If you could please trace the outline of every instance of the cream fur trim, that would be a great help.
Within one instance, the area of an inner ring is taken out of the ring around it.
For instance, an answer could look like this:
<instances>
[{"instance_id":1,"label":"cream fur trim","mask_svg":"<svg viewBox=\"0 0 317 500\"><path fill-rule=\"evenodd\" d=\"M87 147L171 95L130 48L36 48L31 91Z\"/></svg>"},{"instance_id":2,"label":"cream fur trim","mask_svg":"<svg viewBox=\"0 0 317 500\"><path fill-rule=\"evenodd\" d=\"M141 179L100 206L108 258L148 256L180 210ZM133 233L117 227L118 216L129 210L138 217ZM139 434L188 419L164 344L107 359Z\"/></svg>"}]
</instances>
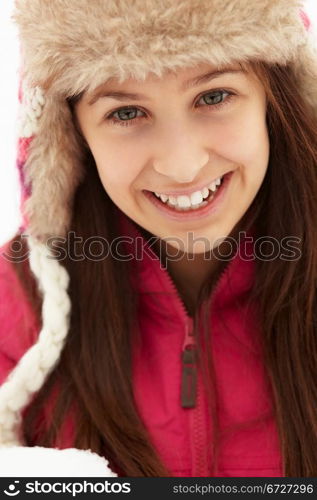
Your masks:
<instances>
[{"instance_id":1,"label":"cream fur trim","mask_svg":"<svg viewBox=\"0 0 317 500\"><path fill-rule=\"evenodd\" d=\"M67 290L69 279L67 272L57 260L53 258L51 253L47 247L29 236L28 243L30 250L30 267L38 282L39 289L43 294L42 317L42 328L37 341L23 356L0 388L0 445L13 446L23 443L23 438L19 433L19 427L21 419L20 412L30 401L33 394L39 390L50 373L58 362L68 331L71 305Z\"/></svg>"},{"instance_id":2,"label":"cream fur trim","mask_svg":"<svg viewBox=\"0 0 317 500\"><path fill-rule=\"evenodd\" d=\"M54 94L71 95L86 89L92 90L111 77L116 77L122 80L130 76L141 80L151 72L160 77L166 69L172 70L206 61L216 65L224 65L232 62L259 59L272 63L285 63L294 58L299 47L305 43L307 35L299 14L304 1L298 0L206 0L79 0L74 1L56 0L48 2L41 0L16 0L14 19L18 25L22 44L25 75L31 84L40 86Z\"/></svg>"},{"instance_id":3,"label":"cream fur trim","mask_svg":"<svg viewBox=\"0 0 317 500\"><path fill-rule=\"evenodd\" d=\"M37 125L37 132L30 145L27 159L24 167L26 183L32 185L32 194L25 203L24 209L29 222L28 232L43 242L50 236L65 236L70 223L74 193L83 177L84 171L83 153L77 133L73 125L71 113L65 100L47 96L42 116Z\"/></svg>"}]
</instances>

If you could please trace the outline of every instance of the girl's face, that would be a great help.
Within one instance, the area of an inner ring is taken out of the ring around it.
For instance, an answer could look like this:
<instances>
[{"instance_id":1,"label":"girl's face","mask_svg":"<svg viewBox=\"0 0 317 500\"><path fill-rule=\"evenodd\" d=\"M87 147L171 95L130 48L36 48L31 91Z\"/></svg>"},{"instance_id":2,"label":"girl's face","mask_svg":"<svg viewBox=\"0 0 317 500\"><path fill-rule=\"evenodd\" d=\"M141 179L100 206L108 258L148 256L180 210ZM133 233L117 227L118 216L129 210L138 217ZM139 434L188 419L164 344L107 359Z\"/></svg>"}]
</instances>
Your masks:
<instances>
[{"instance_id":1,"label":"girl's face","mask_svg":"<svg viewBox=\"0 0 317 500\"><path fill-rule=\"evenodd\" d=\"M151 75L143 82L131 79L120 84L115 80L110 80L93 94L85 94L76 106L75 111L79 125L95 160L101 181L110 198L121 210L143 228L167 242L174 247L190 253L202 253L217 246L220 238L228 236L246 212L254 199L262 183L268 166L269 144L266 122L266 95L263 87L254 74L237 65L225 67L221 72L208 64L200 64L195 67L167 73L162 79ZM187 208L188 203L195 204L204 203L205 208ZM210 184L228 173L218 187ZM163 194L163 200L158 199L153 193Z\"/></svg>"}]
</instances>

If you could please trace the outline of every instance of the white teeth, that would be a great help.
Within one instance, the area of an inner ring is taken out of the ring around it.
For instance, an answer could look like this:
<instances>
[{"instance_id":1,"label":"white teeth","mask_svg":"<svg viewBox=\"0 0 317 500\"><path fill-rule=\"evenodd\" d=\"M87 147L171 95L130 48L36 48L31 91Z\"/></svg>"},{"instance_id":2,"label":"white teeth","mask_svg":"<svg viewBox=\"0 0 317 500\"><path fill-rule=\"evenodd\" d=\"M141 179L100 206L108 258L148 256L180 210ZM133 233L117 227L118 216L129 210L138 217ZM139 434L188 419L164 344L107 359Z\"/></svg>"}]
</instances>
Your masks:
<instances>
[{"instance_id":1,"label":"white teeth","mask_svg":"<svg viewBox=\"0 0 317 500\"><path fill-rule=\"evenodd\" d=\"M217 186L219 186L221 183L221 178L219 178L214 181L208 186L210 190L214 192L215 190L216 192Z\"/></svg>"},{"instance_id":2,"label":"white teeth","mask_svg":"<svg viewBox=\"0 0 317 500\"><path fill-rule=\"evenodd\" d=\"M220 177L214 181L207 187L203 188L202 191L197 191L193 193L189 196L185 195L181 195L176 197L174 196L169 196L164 194L160 194L155 192L155 194L162 202L175 207L176 206L180 208L186 209L192 207L194 208L200 205L210 194L209 190L216 192L217 188L221 183L222 178Z\"/></svg>"},{"instance_id":3,"label":"white teeth","mask_svg":"<svg viewBox=\"0 0 317 500\"><path fill-rule=\"evenodd\" d=\"M189 208L191 205L191 201L189 197L185 195L182 195L177 197L177 205L182 208Z\"/></svg>"},{"instance_id":4,"label":"white teeth","mask_svg":"<svg viewBox=\"0 0 317 500\"><path fill-rule=\"evenodd\" d=\"M209 190L206 186L202 191L203 199L207 198L209 195Z\"/></svg>"},{"instance_id":5,"label":"white teeth","mask_svg":"<svg viewBox=\"0 0 317 500\"><path fill-rule=\"evenodd\" d=\"M160 196L161 200L165 203L168 199L168 196L163 194L161 195Z\"/></svg>"},{"instance_id":6,"label":"white teeth","mask_svg":"<svg viewBox=\"0 0 317 500\"><path fill-rule=\"evenodd\" d=\"M175 206L177 204L177 200L176 197L170 196L168 197L168 201L170 204Z\"/></svg>"},{"instance_id":7,"label":"white teeth","mask_svg":"<svg viewBox=\"0 0 317 500\"><path fill-rule=\"evenodd\" d=\"M196 191L198 192L194 192L190 197L191 203L193 205L198 205L198 204L202 203L203 199L203 195L201 191ZM207 191L208 193L208 188Z\"/></svg>"},{"instance_id":8,"label":"white teeth","mask_svg":"<svg viewBox=\"0 0 317 500\"><path fill-rule=\"evenodd\" d=\"M165 203L168 199L168 196L164 194L160 194L155 192L155 195L159 198Z\"/></svg>"}]
</instances>

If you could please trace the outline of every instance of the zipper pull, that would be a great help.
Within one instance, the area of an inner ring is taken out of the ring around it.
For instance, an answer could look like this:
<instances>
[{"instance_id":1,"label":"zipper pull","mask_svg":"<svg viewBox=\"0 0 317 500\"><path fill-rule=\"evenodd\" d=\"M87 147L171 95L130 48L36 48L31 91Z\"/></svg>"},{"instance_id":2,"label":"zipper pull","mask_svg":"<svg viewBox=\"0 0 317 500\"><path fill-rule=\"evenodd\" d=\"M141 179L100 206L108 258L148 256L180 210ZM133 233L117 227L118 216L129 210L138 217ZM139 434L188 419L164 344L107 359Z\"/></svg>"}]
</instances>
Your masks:
<instances>
[{"instance_id":1,"label":"zipper pull","mask_svg":"<svg viewBox=\"0 0 317 500\"><path fill-rule=\"evenodd\" d=\"M195 346L187 346L182 354L182 377L181 398L182 408L192 408L196 406L197 380L196 354L196 350Z\"/></svg>"},{"instance_id":2,"label":"zipper pull","mask_svg":"<svg viewBox=\"0 0 317 500\"><path fill-rule=\"evenodd\" d=\"M181 404L183 408L192 408L196 406L197 386L197 357L195 341L193 333L193 321L190 317L186 327L186 331L182 354L182 369L181 392Z\"/></svg>"}]
</instances>

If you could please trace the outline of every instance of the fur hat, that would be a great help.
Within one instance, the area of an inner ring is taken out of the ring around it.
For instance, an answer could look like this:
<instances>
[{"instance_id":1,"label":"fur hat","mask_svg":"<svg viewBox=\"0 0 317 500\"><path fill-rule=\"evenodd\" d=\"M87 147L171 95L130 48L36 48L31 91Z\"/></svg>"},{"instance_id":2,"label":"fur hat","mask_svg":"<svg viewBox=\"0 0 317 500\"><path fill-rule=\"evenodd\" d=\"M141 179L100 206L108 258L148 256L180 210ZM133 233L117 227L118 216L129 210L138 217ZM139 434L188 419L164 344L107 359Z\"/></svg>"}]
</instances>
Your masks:
<instances>
[{"instance_id":1,"label":"fur hat","mask_svg":"<svg viewBox=\"0 0 317 500\"><path fill-rule=\"evenodd\" d=\"M141 80L151 73L160 77L167 71L171 71L205 62L220 66L235 62L259 61L292 65L302 94L317 116L317 57L308 20L303 11L303 1L296 0L172 0L79 0L75 2L68 0L16 0L13 18L18 27L21 42L22 64L20 97L22 110L18 163L22 188L21 208L24 218L23 229L27 231L30 250L30 266L36 278L43 297L42 328L37 342L23 357L0 389L0 445L23 445L23 437L19 434L21 412L58 362L68 331L71 304L67 292L69 277L60 263L47 257L49 250L44 244L46 238L52 236L65 236L69 228L74 194L85 173L83 150L74 126L70 109L66 99L83 91L93 91L108 79L117 78L121 82L130 76Z\"/></svg>"}]
</instances>

